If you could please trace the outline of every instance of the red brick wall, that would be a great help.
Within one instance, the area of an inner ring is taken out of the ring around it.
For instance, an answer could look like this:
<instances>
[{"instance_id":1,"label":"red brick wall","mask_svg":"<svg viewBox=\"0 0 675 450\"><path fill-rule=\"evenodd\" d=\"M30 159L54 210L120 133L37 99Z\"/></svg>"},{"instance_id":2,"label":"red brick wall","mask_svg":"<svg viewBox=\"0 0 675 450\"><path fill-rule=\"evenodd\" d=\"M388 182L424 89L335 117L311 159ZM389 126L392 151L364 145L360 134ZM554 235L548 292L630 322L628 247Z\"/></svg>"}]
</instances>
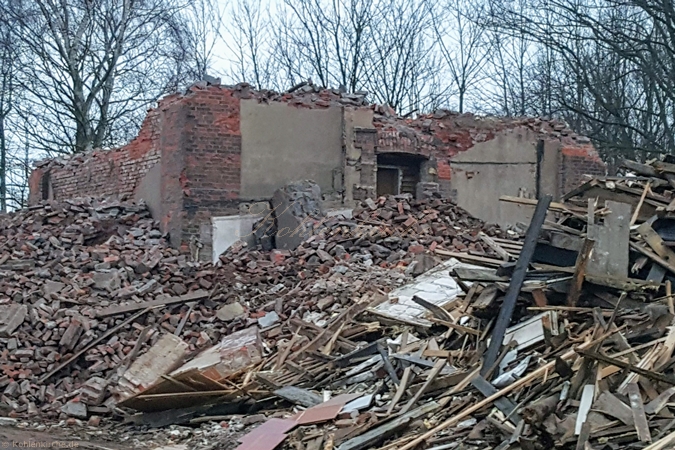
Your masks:
<instances>
[{"instance_id":1,"label":"red brick wall","mask_svg":"<svg viewBox=\"0 0 675 450\"><path fill-rule=\"evenodd\" d=\"M184 95L172 95L160 101L158 107L148 114L136 139L121 149L78 155L65 162L53 161L41 165L33 171L30 180L30 201L34 203L42 198L43 186L51 185L51 194L57 199L88 195L121 195L134 193L143 177L153 164L161 163L161 195L160 220L163 230L170 233L172 245L187 250L196 238L203 244L201 255L209 257L211 250L211 217L238 213L241 173L240 98L250 98L257 95L261 101L273 101L250 91L247 87L194 86ZM377 153L414 153L429 158L430 167L436 167L435 178L422 181L438 181L442 194L451 195L450 160L457 153L468 150L476 143L490 140L501 130L518 127L530 128L543 138L560 140L562 144L560 174L560 188L566 192L581 182L584 173L604 174L605 166L591 146L580 141L563 124L532 119L501 119L441 112L413 119L404 119L375 114L374 129L355 129L354 145L361 149L359 184L353 187L354 199L362 199L375 196ZM290 93L278 99L299 107L320 108L331 106L331 96L324 92L297 99Z\"/></svg>"},{"instance_id":2,"label":"red brick wall","mask_svg":"<svg viewBox=\"0 0 675 450\"><path fill-rule=\"evenodd\" d=\"M470 114L461 114L444 111L439 111L430 115L424 115L414 119L402 119L384 116L376 116L374 122L378 135L375 153L403 153L423 155L435 163L440 192L446 196L452 197L451 172L451 158L461 152L469 151L477 143L490 141L501 131L519 128L532 130L539 139L553 139L561 142L561 160L558 196L578 186L583 180L585 174L596 175L606 175L606 166L586 137L578 136L562 122L541 120L536 118L515 118L481 117Z\"/></svg>"},{"instance_id":3,"label":"red brick wall","mask_svg":"<svg viewBox=\"0 0 675 450\"><path fill-rule=\"evenodd\" d=\"M120 196L133 193L138 183L150 167L157 163L160 159L158 144L160 132L160 116L157 110L152 110L148 114L137 137L126 146L109 151L99 150L86 154L78 154L63 162L54 160L32 172L29 182L30 190L29 203L34 203L43 199L43 186L51 185L51 196L56 199L95 195L108 196ZM42 183L46 175L50 183Z\"/></svg>"},{"instance_id":4,"label":"red brick wall","mask_svg":"<svg viewBox=\"0 0 675 450\"><path fill-rule=\"evenodd\" d=\"M197 237L204 246L200 253L211 257L211 217L237 214L241 179L240 99L236 95L236 91L215 87L205 90L197 91L184 102L183 107L187 112L184 142L185 166L183 174L184 187L182 241L183 245L188 245L192 236Z\"/></svg>"},{"instance_id":5,"label":"red brick wall","mask_svg":"<svg viewBox=\"0 0 675 450\"><path fill-rule=\"evenodd\" d=\"M607 173L607 167L591 144L578 146L566 146L561 149L562 160L560 168L560 188L563 193L567 193L574 189L587 180L586 175L597 176L605 176Z\"/></svg>"}]
</instances>

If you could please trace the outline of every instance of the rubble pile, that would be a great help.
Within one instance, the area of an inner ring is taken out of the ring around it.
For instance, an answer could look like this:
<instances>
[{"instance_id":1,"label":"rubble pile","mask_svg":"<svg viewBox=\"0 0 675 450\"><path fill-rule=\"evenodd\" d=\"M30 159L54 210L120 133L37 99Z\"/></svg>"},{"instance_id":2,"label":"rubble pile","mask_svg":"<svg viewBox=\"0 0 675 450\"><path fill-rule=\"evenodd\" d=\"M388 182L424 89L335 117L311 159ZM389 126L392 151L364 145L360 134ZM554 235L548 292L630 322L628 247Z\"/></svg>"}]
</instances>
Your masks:
<instances>
[{"instance_id":1,"label":"rubble pile","mask_svg":"<svg viewBox=\"0 0 675 450\"><path fill-rule=\"evenodd\" d=\"M190 352L219 341L221 337L265 318L271 309L277 321L315 309L314 319L335 303L348 303L351 294L367 289L363 280L376 280L380 288L388 289L403 282L405 274L363 269L355 263L320 272L306 271L302 289L296 286L301 276L296 268L289 272L284 265L274 265L268 254L252 251L222 267L192 262L169 246L144 205L84 199L58 203L47 203L3 217L0 223L0 291L3 295L0 305L0 360L3 372L0 378L0 386L4 389L2 401L15 412L58 416L67 400L91 388L98 392L93 400L87 401L90 413L106 413L114 402L109 388L118 373L157 341L162 333L178 334L187 344ZM76 410L66 404L65 411L79 417L87 417L86 409ZM237 304L236 311L227 313L230 304ZM279 301L267 306L268 297Z\"/></svg>"},{"instance_id":2,"label":"rubble pile","mask_svg":"<svg viewBox=\"0 0 675 450\"><path fill-rule=\"evenodd\" d=\"M671 171L660 161L649 175L595 179L558 202L505 196L501 200L535 207L524 238L477 221L447 201L432 198L418 202L402 196L366 201L353 212L353 219L327 217L318 231L292 250L264 250L239 246L222 255L218 266L192 264L169 248L141 206L76 202L65 206L47 205L6 218L0 230L3 278L0 332L3 395L0 400L17 415L87 419L104 413L141 427L198 426L207 422L243 425L236 435L213 433L211 448L271 450L275 448L358 450L369 449L568 449L671 448L675 443L675 302L671 287L675 277ZM188 449L202 446L185 438Z\"/></svg>"}]
</instances>

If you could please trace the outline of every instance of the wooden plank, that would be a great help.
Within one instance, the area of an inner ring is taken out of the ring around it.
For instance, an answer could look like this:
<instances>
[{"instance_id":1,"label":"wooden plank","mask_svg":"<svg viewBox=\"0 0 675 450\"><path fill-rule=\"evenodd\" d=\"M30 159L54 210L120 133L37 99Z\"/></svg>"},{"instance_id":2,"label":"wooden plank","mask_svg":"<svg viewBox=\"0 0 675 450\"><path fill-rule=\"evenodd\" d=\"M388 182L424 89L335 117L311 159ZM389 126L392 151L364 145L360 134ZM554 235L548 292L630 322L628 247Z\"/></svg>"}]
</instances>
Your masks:
<instances>
[{"instance_id":1,"label":"wooden plank","mask_svg":"<svg viewBox=\"0 0 675 450\"><path fill-rule=\"evenodd\" d=\"M646 184L640 199L636 207L632 217L629 225L631 226L635 224L638 218L641 209L646 197L650 190L651 186L649 182Z\"/></svg>"},{"instance_id":2,"label":"wooden plank","mask_svg":"<svg viewBox=\"0 0 675 450\"><path fill-rule=\"evenodd\" d=\"M210 293L204 290L197 290L178 297L167 297L139 303L133 303L125 305L117 305L101 309L96 312L96 316L100 318L105 317L132 312L148 308L153 308L159 306L164 306L194 301L202 300L208 298Z\"/></svg>"},{"instance_id":3,"label":"wooden plank","mask_svg":"<svg viewBox=\"0 0 675 450\"><path fill-rule=\"evenodd\" d=\"M43 383L55 374L73 362L83 354L96 345L116 333L117 331L126 326L138 318L151 310L151 308L146 308L146 309L132 316L121 323L117 326L109 330L98 338L92 341L87 345L78 351L72 356L65 361L58 365L56 367L39 379L38 383Z\"/></svg>"},{"instance_id":4,"label":"wooden plank","mask_svg":"<svg viewBox=\"0 0 675 450\"><path fill-rule=\"evenodd\" d=\"M438 319L445 321L453 322L454 320L448 311L442 308L415 295L410 299L414 302L428 310Z\"/></svg>"},{"instance_id":5,"label":"wooden plank","mask_svg":"<svg viewBox=\"0 0 675 450\"><path fill-rule=\"evenodd\" d=\"M471 415L500 398L531 383L539 378L549 374L555 369L556 361L550 361L526 376L519 379L513 383L485 399L463 410L457 414L450 417L440 424L419 436L399 449L397 450L412 450L418 447L422 443L437 433L450 427L458 423L465 418ZM621 329L616 329L600 336L596 339L586 342L575 349L570 350L560 357L561 360L566 361L575 357L578 352L592 347L603 341ZM454 389L448 393L459 392Z\"/></svg>"},{"instance_id":6,"label":"wooden plank","mask_svg":"<svg viewBox=\"0 0 675 450\"><path fill-rule=\"evenodd\" d=\"M662 283L665 277L666 273L666 269L660 265L656 263L652 263L650 270L647 276L647 281L658 283Z\"/></svg>"},{"instance_id":7,"label":"wooden plank","mask_svg":"<svg viewBox=\"0 0 675 450\"><path fill-rule=\"evenodd\" d=\"M630 364L618 359L587 350L577 350L578 353L596 360L628 370L642 376L656 381L660 381L671 385L675 385L675 378L662 374L641 368Z\"/></svg>"},{"instance_id":8,"label":"wooden plank","mask_svg":"<svg viewBox=\"0 0 675 450\"><path fill-rule=\"evenodd\" d=\"M511 259L510 254L496 242L488 236L483 232L479 232L478 237L489 247L497 253L503 260L508 261Z\"/></svg>"},{"instance_id":9,"label":"wooden plank","mask_svg":"<svg viewBox=\"0 0 675 450\"><path fill-rule=\"evenodd\" d=\"M628 276L629 254L628 246L630 231L630 218L632 207L628 204L607 200L605 206L610 212L604 217L604 224L596 224L588 227L588 238L595 241L593 253L587 267L587 272L592 275L606 275L625 278Z\"/></svg>"},{"instance_id":10,"label":"wooden plank","mask_svg":"<svg viewBox=\"0 0 675 450\"><path fill-rule=\"evenodd\" d=\"M650 177L657 177L659 176L655 168L651 166L646 164L642 164L631 160L623 159L620 166L627 168L632 171L639 175Z\"/></svg>"},{"instance_id":11,"label":"wooden plank","mask_svg":"<svg viewBox=\"0 0 675 450\"><path fill-rule=\"evenodd\" d=\"M583 389L576 421L575 428L575 435L580 435L582 430L583 425L585 424L593 402L595 389L595 386L591 384L592 385L585 385Z\"/></svg>"},{"instance_id":12,"label":"wooden plank","mask_svg":"<svg viewBox=\"0 0 675 450\"><path fill-rule=\"evenodd\" d=\"M637 383L628 383L628 395L631 405L636 431L641 442L651 442L651 435L648 423L646 417L641 395L639 388Z\"/></svg>"},{"instance_id":13,"label":"wooden plank","mask_svg":"<svg viewBox=\"0 0 675 450\"><path fill-rule=\"evenodd\" d=\"M584 421L578 435L577 443L574 450L586 450L586 445L590 437L591 431L591 423L588 421Z\"/></svg>"},{"instance_id":14,"label":"wooden plank","mask_svg":"<svg viewBox=\"0 0 675 450\"><path fill-rule=\"evenodd\" d=\"M535 289L531 292L537 307L546 307L548 304L547 298L543 290L541 289Z\"/></svg>"},{"instance_id":15,"label":"wooden plank","mask_svg":"<svg viewBox=\"0 0 675 450\"><path fill-rule=\"evenodd\" d=\"M634 242L629 242L630 248L635 250L652 259L654 262L659 264L670 271L670 272L675 274L675 266L659 256L659 255L644 247Z\"/></svg>"},{"instance_id":16,"label":"wooden plank","mask_svg":"<svg viewBox=\"0 0 675 450\"><path fill-rule=\"evenodd\" d=\"M585 209L565 204L564 203L550 202L549 208L553 211L564 212L585 217L587 212ZM499 198L500 201L519 204L534 206L538 204L538 201L535 199L531 199L519 197L509 196L504 195Z\"/></svg>"},{"instance_id":17,"label":"wooden plank","mask_svg":"<svg viewBox=\"0 0 675 450\"><path fill-rule=\"evenodd\" d=\"M584 282L587 266L592 253L595 243L596 242L587 238L584 242L581 250L578 254L575 266L575 272L571 281L571 285L567 297L567 306L575 307L581 294L583 282Z\"/></svg>"},{"instance_id":18,"label":"wooden plank","mask_svg":"<svg viewBox=\"0 0 675 450\"><path fill-rule=\"evenodd\" d=\"M504 261L496 259L489 258L472 255L466 254L468 253L454 252L438 248L434 250L437 255L452 257L461 260L483 264L496 267L503 265Z\"/></svg>"},{"instance_id":19,"label":"wooden plank","mask_svg":"<svg viewBox=\"0 0 675 450\"><path fill-rule=\"evenodd\" d=\"M308 390L292 386L285 386L272 392L273 394L286 400L294 404L300 405L309 408L318 405L323 402L323 398L320 396Z\"/></svg>"},{"instance_id":20,"label":"wooden plank","mask_svg":"<svg viewBox=\"0 0 675 450\"><path fill-rule=\"evenodd\" d=\"M592 409L619 420L629 426L634 426L634 420L631 408L614 395L607 391L603 391L594 403Z\"/></svg>"},{"instance_id":21,"label":"wooden plank","mask_svg":"<svg viewBox=\"0 0 675 450\"><path fill-rule=\"evenodd\" d=\"M453 269L454 274L459 278L465 281L501 282L508 282L510 278L496 275L496 270L488 268L482 269L461 267L457 267Z\"/></svg>"},{"instance_id":22,"label":"wooden plank","mask_svg":"<svg viewBox=\"0 0 675 450\"><path fill-rule=\"evenodd\" d=\"M506 397L503 397L498 399L494 402L498 409L508 417L515 424L519 423L521 419L516 412L516 405L511 400ZM497 392L497 389L482 376L476 376L471 382L472 385L482 393L485 397L489 397Z\"/></svg>"},{"instance_id":23,"label":"wooden plank","mask_svg":"<svg viewBox=\"0 0 675 450\"><path fill-rule=\"evenodd\" d=\"M654 251L658 255L671 266L675 268L675 252L666 246L662 238L653 229L647 221L638 227L637 231L644 240Z\"/></svg>"},{"instance_id":24,"label":"wooden plank","mask_svg":"<svg viewBox=\"0 0 675 450\"><path fill-rule=\"evenodd\" d=\"M435 411L441 406L435 402L430 402L393 420L380 424L360 435L342 443L336 450L360 450L371 447L410 423L415 420Z\"/></svg>"},{"instance_id":25,"label":"wooden plank","mask_svg":"<svg viewBox=\"0 0 675 450\"><path fill-rule=\"evenodd\" d=\"M523 284L528 267L534 252L539 234L547 213L552 198L549 194L539 200L531 221L525 236L523 248L518 258L508 289L504 298L500 312L492 332L492 338L483 360L481 371L482 376L492 367L496 360L501 348L506 330L511 320L516 305L517 299Z\"/></svg>"},{"instance_id":26,"label":"wooden plank","mask_svg":"<svg viewBox=\"0 0 675 450\"><path fill-rule=\"evenodd\" d=\"M390 415L402 397L411 379L412 371L412 366L407 366L404 370L400 383L387 411L387 414Z\"/></svg>"},{"instance_id":27,"label":"wooden plank","mask_svg":"<svg viewBox=\"0 0 675 450\"><path fill-rule=\"evenodd\" d=\"M647 404L644 408L646 414L658 414L666 405L670 400L670 399L675 393L675 387L671 387L662 392L659 396Z\"/></svg>"},{"instance_id":28,"label":"wooden plank","mask_svg":"<svg viewBox=\"0 0 675 450\"><path fill-rule=\"evenodd\" d=\"M492 305L496 298L499 292L499 287L495 284L490 284L483 289L476 300L472 302L473 309L479 310L488 308Z\"/></svg>"},{"instance_id":29,"label":"wooden plank","mask_svg":"<svg viewBox=\"0 0 675 450\"><path fill-rule=\"evenodd\" d=\"M418 401L441 371L446 365L446 360L440 358L434 365L434 366L427 377L426 381L402 409L400 413L403 414L407 413Z\"/></svg>"}]
</instances>

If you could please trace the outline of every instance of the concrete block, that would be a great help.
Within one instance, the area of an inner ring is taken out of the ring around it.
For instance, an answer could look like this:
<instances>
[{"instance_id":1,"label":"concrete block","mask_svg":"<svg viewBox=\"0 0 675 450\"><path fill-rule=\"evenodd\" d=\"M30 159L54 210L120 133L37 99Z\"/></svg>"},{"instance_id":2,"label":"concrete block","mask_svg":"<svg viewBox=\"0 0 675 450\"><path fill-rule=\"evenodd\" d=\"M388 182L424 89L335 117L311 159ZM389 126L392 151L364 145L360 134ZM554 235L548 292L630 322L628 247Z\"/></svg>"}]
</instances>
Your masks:
<instances>
[{"instance_id":1,"label":"concrete block","mask_svg":"<svg viewBox=\"0 0 675 450\"><path fill-rule=\"evenodd\" d=\"M119 274L115 271L111 271L107 272L98 272L94 273L92 278L94 282L94 288L102 290L113 291L119 289L121 285Z\"/></svg>"},{"instance_id":2,"label":"concrete block","mask_svg":"<svg viewBox=\"0 0 675 450\"><path fill-rule=\"evenodd\" d=\"M321 197L321 191L318 185L311 180L291 183L276 191L272 200L272 204L277 223L276 248L292 250L298 247L301 242L312 236L315 223L325 216L322 206Z\"/></svg>"},{"instance_id":3,"label":"concrete block","mask_svg":"<svg viewBox=\"0 0 675 450\"><path fill-rule=\"evenodd\" d=\"M75 417L83 419L86 419L88 414L87 410L87 406L83 403L74 400L66 403L61 409L62 412L71 417Z\"/></svg>"},{"instance_id":4,"label":"concrete block","mask_svg":"<svg viewBox=\"0 0 675 450\"><path fill-rule=\"evenodd\" d=\"M173 378L195 369L205 376L213 380L218 381L243 371L250 367L255 365L262 361L262 341L257 327L252 327L234 333L223 338L220 343L203 351L190 361L170 374Z\"/></svg>"},{"instance_id":5,"label":"concrete block","mask_svg":"<svg viewBox=\"0 0 675 450\"><path fill-rule=\"evenodd\" d=\"M147 389L159 381L161 377L171 371L181 363L187 354L188 350L188 344L178 337L171 334L164 334L148 351L136 359L119 380L116 393L118 401L122 401Z\"/></svg>"},{"instance_id":6,"label":"concrete block","mask_svg":"<svg viewBox=\"0 0 675 450\"><path fill-rule=\"evenodd\" d=\"M217 318L223 321L228 322L233 320L244 315L246 311L242 305L236 302L234 303L225 305L220 308L216 313Z\"/></svg>"},{"instance_id":7,"label":"concrete block","mask_svg":"<svg viewBox=\"0 0 675 450\"><path fill-rule=\"evenodd\" d=\"M12 334L23 322L27 313L27 306L13 303L6 305L0 305L0 337L10 337Z\"/></svg>"}]
</instances>

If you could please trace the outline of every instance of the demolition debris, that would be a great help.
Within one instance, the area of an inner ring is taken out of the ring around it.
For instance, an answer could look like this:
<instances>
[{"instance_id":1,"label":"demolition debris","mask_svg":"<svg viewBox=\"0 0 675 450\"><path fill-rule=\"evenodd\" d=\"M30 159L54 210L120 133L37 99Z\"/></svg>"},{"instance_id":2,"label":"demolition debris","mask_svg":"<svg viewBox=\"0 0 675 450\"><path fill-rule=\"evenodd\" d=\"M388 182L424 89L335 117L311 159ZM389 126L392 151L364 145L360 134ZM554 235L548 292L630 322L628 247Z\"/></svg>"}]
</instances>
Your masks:
<instances>
[{"instance_id":1,"label":"demolition debris","mask_svg":"<svg viewBox=\"0 0 675 450\"><path fill-rule=\"evenodd\" d=\"M367 200L354 210L351 218L325 216L305 239L286 248L232 247L215 266L193 262L170 247L143 205L87 199L58 203L45 203L0 219L0 346L2 401L11 416L85 421L100 416L144 427L190 426L239 418L245 430L226 445L243 450L335 448L339 450L432 448L437 449L568 449L671 448L675 443L675 331L675 310L671 286L675 276L675 165L659 161L648 164L627 163L631 176L593 179L558 201L503 196L502 201L534 206L530 224L517 232L486 225L443 198L415 200L406 195Z\"/></svg>"}]
</instances>

